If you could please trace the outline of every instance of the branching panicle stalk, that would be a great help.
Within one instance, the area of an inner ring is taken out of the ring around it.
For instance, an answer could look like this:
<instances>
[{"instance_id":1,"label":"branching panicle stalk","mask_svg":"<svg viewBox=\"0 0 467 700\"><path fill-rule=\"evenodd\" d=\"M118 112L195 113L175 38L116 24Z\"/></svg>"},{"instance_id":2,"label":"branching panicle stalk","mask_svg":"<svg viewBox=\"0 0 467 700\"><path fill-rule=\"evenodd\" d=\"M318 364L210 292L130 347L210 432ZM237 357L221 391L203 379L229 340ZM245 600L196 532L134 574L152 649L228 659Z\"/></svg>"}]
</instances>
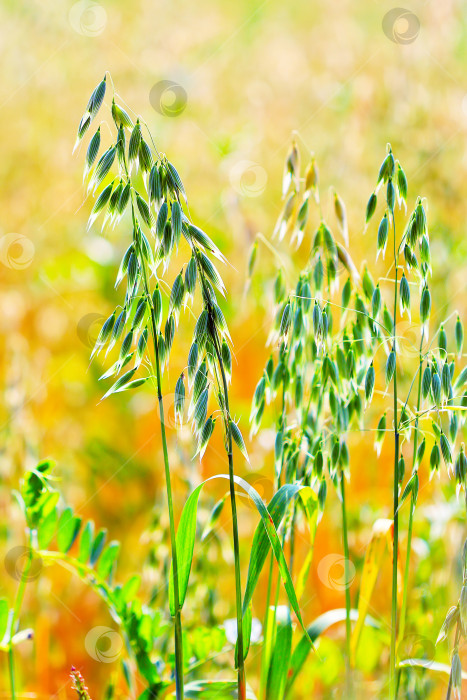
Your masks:
<instances>
[{"instance_id":1,"label":"branching panicle stalk","mask_svg":"<svg viewBox=\"0 0 467 700\"><path fill-rule=\"evenodd\" d=\"M183 699L184 694L183 685L183 645L181 615L181 611L179 599L178 562L173 507L172 491L164 417L163 397L161 387L161 371L154 316L154 309L151 301L151 321L153 329L154 350L155 354L156 374L157 387L160 421L162 444L163 444L164 464L169 515L172 558L174 589L175 623L175 652L176 686L177 698Z\"/></svg>"},{"instance_id":2,"label":"branching panicle stalk","mask_svg":"<svg viewBox=\"0 0 467 700\"><path fill-rule=\"evenodd\" d=\"M232 527L234 558L237 632L238 698L242 700L246 700L246 681L244 665L244 648L241 573L240 562L240 550L238 530L238 522L234 475L233 452L233 443L231 423L232 419L230 413L228 385L216 323L211 301L211 296L197 252L196 258L203 291L204 303L208 313L208 329L213 345L221 378L222 405L225 436L225 445L228 459L229 475L229 486L232 520Z\"/></svg>"},{"instance_id":3,"label":"branching panicle stalk","mask_svg":"<svg viewBox=\"0 0 467 700\"><path fill-rule=\"evenodd\" d=\"M398 636L399 643L403 640L405 629L407 607L411 549L413 525L413 521L415 509L415 492L412 490L410 505L407 539L407 549L404 573L403 590L403 595L401 607ZM417 397L417 410L414 428L413 457L412 464L412 469L414 469L416 464L419 433L419 415L421 403L422 375L424 360L422 352L424 337L424 332L422 328L419 352L418 386Z\"/></svg>"},{"instance_id":4,"label":"branching panicle stalk","mask_svg":"<svg viewBox=\"0 0 467 700\"><path fill-rule=\"evenodd\" d=\"M157 326L155 316L154 307L150 293L145 260L142 254L140 241L135 241L140 253L140 260L143 277L144 288L150 308L151 329L152 333L156 374L158 408L163 452L167 501L168 507L174 587L174 599L175 615L174 624L176 692L177 700L183 700L184 694L183 671L183 638L181 616L181 609L179 599L178 563L171 479L165 423L161 374L161 364L159 354ZM134 191L132 187L131 192L131 205L134 234L137 237L137 218L134 201ZM126 173L131 188L131 182L125 162Z\"/></svg>"},{"instance_id":5,"label":"branching panicle stalk","mask_svg":"<svg viewBox=\"0 0 467 700\"><path fill-rule=\"evenodd\" d=\"M397 628L397 585L398 563L398 528L399 518L398 511L399 505L398 501L399 487L398 469L399 461L399 436L397 390L397 345L396 341L397 331L398 273L398 264L394 210L392 210L394 249L395 280L394 289L393 334L393 349L395 357L395 369L393 377L394 439L394 464L393 487L393 516L394 520L393 541L392 584L391 629L390 664L390 678L391 696L397 699L396 672L396 650Z\"/></svg>"}]
</instances>

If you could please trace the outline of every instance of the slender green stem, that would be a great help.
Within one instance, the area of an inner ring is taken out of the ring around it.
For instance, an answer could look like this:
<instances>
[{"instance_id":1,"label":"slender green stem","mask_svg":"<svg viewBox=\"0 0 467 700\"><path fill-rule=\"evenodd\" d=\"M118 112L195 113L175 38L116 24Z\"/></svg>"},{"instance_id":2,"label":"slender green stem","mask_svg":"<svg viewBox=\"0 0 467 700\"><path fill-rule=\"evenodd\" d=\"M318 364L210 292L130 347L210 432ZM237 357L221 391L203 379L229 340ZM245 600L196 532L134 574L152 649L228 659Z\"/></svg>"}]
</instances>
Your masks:
<instances>
[{"instance_id":1,"label":"slender green stem","mask_svg":"<svg viewBox=\"0 0 467 700\"><path fill-rule=\"evenodd\" d=\"M449 680L446 697L446 700L450 700L451 699L452 687L452 667L450 672L449 679Z\"/></svg>"},{"instance_id":2,"label":"slender green stem","mask_svg":"<svg viewBox=\"0 0 467 700\"><path fill-rule=\"evenodd\" d=\"M16 595L10 625L10 636L14 636L17 622L19 617L21 606L23 601L26 583L32 560L32 550L30 547L28 558L23 571L21 572L21 576Z\"/></svg>"},{"instance_id":3,"label":"slender green stem","mask_svg":"<svg viewBox=\"0 0 467 700\"><path fill-rule=\"evenodd\" d=\"M277 609L279 600L281 577L278 569L276 583L276 587L274 601L274 607L272 619L271 624L272 628L274 629L276 625ZM285 540L286 532L285 527L282 536L282 548L284 549Z\"/></svg>"},{"instance_id":4,"label":"slender green stem","mask_svg":"<svg viewBox=\"0 0 467 700\"><path fill-rule=\"evenodd\" d=\"M261 660L260 685L259 690L259 700L263 700L265 697L269 660L269 651L271 650L266 647L269 634L269 611L271 598L273 570L274 556L271 551L268 578L267 591L266 606L263 625L263 646Z\"/></svg>"},{"instance_id":5,"label":"slender green stem","mask_svg":"<svg viewBox=\"0 0 467 700\"><path fill-rule=\"evenodd\" d=\"M296 502L294 501L292 505L291 531L290 534L290 548L289 565L289 569L291 577L293 576L293 569L295 553L295 536L296 514Z\"/></svg>"},{"instance_id":6,"label":"slender green stem","mask_svg":"<svg viewBox=\"0 0 467 700\"><path fill-rule=\"evenodd\" d=\"M286 420L285 386L282 382L282 396L281 413L278 419L278 431L284 431ZM274 607L271 625L273 629L276 624L276 617L280 591L280 583L281 579L279 569L278 571L274 601ZM284 452L282 449L280 470L277 476L276 491L280 490L281 484L281 480L284 464ZM286 522L284 522L284 527L282 535L282 548L284 548L286 533Z\"/></svg>"},{"instance_id":7,"label":"slender green stem","mask_svg":"<svg viewBox=\"0 0 467 700\"><path fill-rule=\"evenodd\" d=\"M238 687L238 700L246 700L246 683L244 663L243 621L240 558L237 511L235 491L232 434L230 423L230 414L227 381L216 329L213 326L212 334L216 354L221 374L224 398L225 416L225 427L227 442L227 450L229 469L230 496L232 517L236 596L237 634Z\"/></svg>"},{"instance_id":8,"label":"slender green stem","mask_svg":"<svg viewBox=\"0 0 467 700\"><path fill-rule=\"evenodd\" d=\"M197 249L193 248L203 292L204 301L207 308L211 336L221 376L223 398L222 403L225 431L225 445L228 459L230 496L232 520L235 578L236 604L237 634L237 644L238 700L246 700L246 681L244 661L243 618L241 576L237 510L235 490L233 455L233 444L227 380L220 345L219 338L213 315L209 293L205 282L204 271L200 263Z\"/></svg>"},{"instance_id":9,"label":"slender green stem","mask_svg":"<svg viewBox=\"0 0 467 700\"><path fill-rule=\"evenodd\" d=\"M268 633L269 627L274 630L276 623L276 616L280 590L280 573L278 571L274 596L274 602L271 620L267 617L269 609L269 604L272 588L274 556L271 551L271 559L268 580L268 601L265 619L268 623L267 628L264 629L263 639L266 640L266 634ZM268 650L264 645L261 664L260 691L260 700L264 699L267 700L266 695L270 661L271 659L271 646ZM284 548L285 534L284 532L282 540L282 546Z\"/></svg>"},{"instance_id":10,"label":"slender green stem","mask_svg":"<svg viewBox=\"0 0 467 700\"><path fill-rule=\"evenodd\" d=\"M265 697L269 670L270 654L270 649L268 650L264 646L263 651L261 665L260 690L260 700ZM274 566L274 557L272 551L268 576L267 603L265 616L264 631L263 637L265 641L268 632L269 626L268 627L269 620L268 616L271 596ZM273 616L270 623L274 629L275 624L277 603L278 603L280 583L280 574L278 576L274 598L274 605ZM285 392L283 387L282 398L282 404L281 415L279 419L279 429L283 429L285 418ZM281 456L281 469L277 479L275 486L276 491L280 488L283 460Z\"/></svg>"},{"instance_id":11,"label":"slender green stem","mask_svg":"<svg viewBox=\"0 0 467 700\"><path fill-rule=\"evenodd\" d=\"M404 575L403 590L403 595L401 607L398 638L400 643L404 635L406 616L408 592L408 583L410 567L411 546L412 538L414 510L415 510L415 495L412 490L408 527L408 531L407 548ZM413 450L412 469L414 469L416 462L418 445L419 431L419 421L418 414L420 410L421 400L422 372L422 368L424 361L422 354L422 349L424 337L424 331L422 328L419 356L419 369L418 373L419 377L418 384L417 407L417 415L414 427L414 437Z\"/></svg>"},{"instance_id":12,"label":"slender green stem","mask_svg":"<svg viewBox=\"0 0 467 700\"><path fill-rule=\"evenodd\" d=\"M183 678L183 643L182 634L181 611L179 596L178 565L175 528L174 519L172 491L165 425L163 401L161 386L161 371L154 312L153 306L151 304L151 321L153 329L157 387L161 433L164 462L167 498L169 513L170 532L172 556L173 579L174 585L174 598L175 618L174 622L175 640L175 663L176 685L176 694L177 700L183 700L184 693Z\"/></svg>"},{"instance_id":13,"label":"slender green stem","mask_svg":"<svg viewBox=\"0 0 467 700\"><path fill-rule=\"evenodd\" d=\"M181 611L179 596L178 564L171 480L165 424L161 375L161 365L159 352L157 326L154 308L150 293L146 266L139 239L135 242L139 248L139 255L143 277L143 284L150 308L150 314L154 351L159 417L165 474L166 489L169 517L169 522L171 545L171 552L174 589L174 606L175 610L174 621L175 653L175 668L176 696L177 700L183 700L184 694L183 671L183 643L182 634ZM137 222L134 203L134 191L131 187L131 201L133 224L136 233Z\"/></svg>"},{"instance_id":14,"label":"slender green stem","mask_svg":"<svg viewBox=\"0 0 467 700\"><path fill-rule=\"evenodd\" d=\"M452 665L451 668L451 672L450 672L448 688L447 689L446 700L450 700L451 698L453 684L452 673ZM454 650L456 650L457 649L460 637L460 625L458 621L456 627L455 639Z\"/></svg>"},{"instance_id":15,"label":"slender green stem","mask_svg":"<svg viewBox=\"0 0 467 700\"><path fill-rule=\"evenodd\" d=\"M345 492L345 478L343 470L341 470L340 481L342 512L342 526L343 536L344 558L345 594L346 618L346 664L347 684L348 692L352 693L351 664L351 653L350 649L351 635L351 621L350 614L351 608L350 585L350 561L348 539L347 518Z\"/></svg>"},{"instance_id":16,"label":"slender green stem","mask_svg":"<svg viewBox=\"0 0 467 700\"><path fill-rule=\"evenodd\" d=\"M9 670L10 687L11 697L12 700L16 700L15 685L15 681L14 658L14 653L13 646L11 642L8 648Z\"/></svg>"},{"instance_id":17,"label":"slender green stem","mask_svg":"<svg viewBox=\"0 0 467 700\"><path fill-rule=\"evenodd\" d=\"M274 604L274 608L272 620L272 626L274 629L276 625L277 609L279 601L280 590L281 578L281 574L278 568L277 574L275 595ZM282 541L281 543L283 551L285 549L285 545L287 530L287 519L285 519L284 526L282 534ZM278 482L278 488L280 488L280 479Z\"/></svg>"},{"instance_id":18,"label":"slender green stem","mask_svg":"<svg viewBox=\"0 0 467 700\"><path fill-rule=\"evenodd\" d=\"M392 576L391 632L390 661L390 683L391 697L397 698L396 675L396 645L397 623L397 585L398 563L398 504L399 486L398 479L399 445L398 409L397 396L397 360L396 335L397 313L398 286L398 268L396 246L396 231L394 215L394 211L392 211L393 230L394 238L394 256L395 272L394 295L393 324L393 334L394 336L393 347L395 355L395 368L393 380L394 410L394 466L393 489L393 551Z\"/></svg>"},{"instance_id":19,"label":"slender green stem","mask_svg":"<svg viewBox=\"0 0 467 700\"><path fill-rule=\"evenodd\" d=\"M410 562L411 546L413 527L413 517L415 508L414 497L412 492L408 525L407 545L407 549L404 573L403 590L403 594L399 624L399 641L402 641L405 630L405 622L407 606L408 590L408 583L410 567ZM415 448L415 440L414 442L414 450Z\"/></svg>"},{"instance_id":20,"label":"slender green stem","mask_svg":"<svg viewBox=\"0 0 467 700\"><path fill-rule=\"evenodd\" d=\"M8 655L9 661L9 672L11 696L12 700L16 699L16 691L14 659L14 647L12 640L16 632L16 627L19 617L22 604L24 598L25 588L29 571L32 563L32 531L29 529L29 554L26 563L22 572L16 594L12 613L10 618L9 629Z\"/></svg>"}]
</instances>

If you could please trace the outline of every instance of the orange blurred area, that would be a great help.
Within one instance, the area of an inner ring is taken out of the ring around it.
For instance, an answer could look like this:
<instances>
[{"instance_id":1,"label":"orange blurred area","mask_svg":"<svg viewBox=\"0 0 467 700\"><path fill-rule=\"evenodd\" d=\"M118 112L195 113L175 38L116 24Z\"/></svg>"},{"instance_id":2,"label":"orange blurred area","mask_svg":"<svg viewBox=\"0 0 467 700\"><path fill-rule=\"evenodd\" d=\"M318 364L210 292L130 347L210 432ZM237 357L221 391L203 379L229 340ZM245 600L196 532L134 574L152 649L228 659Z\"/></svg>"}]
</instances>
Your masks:
<instances>
[{"instance_id":1,"label":"orange blurred area","mask_svg":"<svg viewBox=\"0 0 467 700\"><path fill-rule=\"evenodd\" d=\"M145 118L158 146L176 166L187 189L192 217L215 241L229 261L221 270L229 294L222 305L233 340L233 377L229 404L246 438L250 464L236 450L236 470L268 501L274 492L274 406L259 435L248 441L250 401L271 349L265 345L272 320L271 286L278 259L266 245L260 245L254 278L247 286L248 250L259 231L269 242L281 205L281 169L293 133L305 163L313 151L319 165L323 214L334 226L333 187L347 203L351 254L360 271L366 260L375 279L388 273L389 262L375 259L376 223L363 236L365 208L388 142L406 170L411 208L418 194L426 197L433 263L433 328L456 311L466 320L466 239L467 13L462 1L410 3L420 28L407 43L381 25L392 3L323 1L293 3L214 0L160 2L5 0L0 6L2 151L0 165L0 370L2 384L0 474L0 552L2 561L13 546L25 543L25 523L12 494L24 472L46 456L54 459L62 496L83 519L91 518L123 544L117 579L140 572L146 598L162 587L170 549L162 455L155 395L150 388L102 401L105 358L88 359L100 328L121 297L113 282L126 244L126 226L100 233L100 222L86 230L91 205L82 183L83 147L72 156L77 125L90 94L108 69L121 100ZM86 650L86 637L96 626L114 627L104 603L67 570L53 564L27 585L20 626L34 629L34 639L20 645L16 660L19 697L73 699L69 675L72 664L84 673L93 700L103 697L105 683L118 674L119 659L104 664ZM444 470L431 481L424 462L414 534L408 626L413 633L435 641L449 606L456 603L462 583L459 558L465 532L463 509ZM385 388L383 375L377 377L378 396L365 416L365 430L350 433L349 540L355 575L351 588L352 605L357 605L361 569L375 519L391 517L393 444L387 436L379 458L373 446L375 428L381 414ZM200 464L188 428L176 430L173 409L174 384L186 366L195 321L183 311L163 388L177 519L189 492L204 478L228 471L221 431L217 429ZM231 520L227 507L219 520L219 538L195 544L195 559L205 557L210 569L189 592L185 613L188 627L207 617L203 601L215 590L214 614L220 622L235 615ZM330 555L342 556L341 505L330 484L325 511L318 527L310 576L300 603L306 623L329 609L345 606L339 560L324 578L319 563ZM312 683L318 698L342 697L344 627L336 625L323 645L322 655L337 678L314 656L296 684L293 698L308 698ZM389 551L384 557L369 613L389 624L391 565ZM291 286L303 265L319 215L312 213L303 250L293 251L286 241L276 246ZM257 513L248 498L238 498L243 582L245 578ZM368 637L360 662L369 681L388 663L387 647ZM417 366L412 324L403 317L399 331L407 366ZM199 514L203 523L228 486L212 483L203 492ZM295 560L302 563L310 547L306 524L299 521ZM253 616L264 617L267 566L253 601ZM14 598L17 582L5 570L0 577L0 597ZM434 674L429 698L445 697L448 675ZM0 652L0 698L8 698L8 659ZM260 652L253 648L248 659L253 688L257 686ZM401 510L401 557L406 549L408 503ZM436 653L436 661L450 664L446 643ZM108 108L102 126L103 138L110 139ZM177 85L176 95L164 93L164 80ZM167 274L170 285L179 270L174 263ZM382 294L390 298L391 286L381 282ZM402 447L408 466L411 462L410 446ZM117 697L126 697L119 675Z\"/></svg>"}]
</instances>

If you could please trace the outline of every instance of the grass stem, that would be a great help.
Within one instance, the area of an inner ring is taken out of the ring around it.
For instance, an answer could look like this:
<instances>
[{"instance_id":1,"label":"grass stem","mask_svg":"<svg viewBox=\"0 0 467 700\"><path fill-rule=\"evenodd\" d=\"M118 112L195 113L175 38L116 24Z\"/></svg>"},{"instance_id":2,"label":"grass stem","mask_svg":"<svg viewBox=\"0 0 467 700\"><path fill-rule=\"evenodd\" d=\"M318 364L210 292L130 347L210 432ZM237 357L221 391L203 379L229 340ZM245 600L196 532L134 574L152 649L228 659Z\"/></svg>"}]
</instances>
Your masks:
<instances>
[{"instance_id":1,"label":"grass stem","mask_svg":"<svg viewBox=\"0 0 467 700\"><path fill-rule=\"evenodd\" d=\"M14 657L14 653L13 646L11 642L8 648L9 672L10 685L11 699L16 700L15 685L15 680Z\"/></svg>"},{"instance_id":2,"label":"grass stem","mask_svg":"<svg viewBox=\"0 0 467 700\"><path fill-rule=\"evenodd\" d=\"M346 620L346 668L347 686L348 694L352 696L351 661L351 623L350 612L351 608L350 585L350 563L348 539L347 517L346 508L345 485L345 478L343 470L341 469L340 482L342 513L342 530L343 536L344 558L345 594Z\"/></svg>"},{"instance_id":3,"label":"grass stem","mask_svg":"<svg viewBox=\"0 0 467 700\"><path fill-rule=\"evenodd\" d=\"M233 448L232 433L230 423L231 418L230 415L227 380L222 355L220 350L217 332L213 327L213 332L214 346L221 374L224 398L225 414L225 427L227 442L226 446L227 450L229 469L229 478L233 536L236 598L237 630L238 689L238 700L246 700L246 682L244 664L243 622L242 603L241 574L240 567L240 552L238 530L238 523L235 490L233 456Z\"/></svg>"},{"instance_id":4,"label":"grass stem","mask_svg":"<svg viewBox=\"0 0 467 700\"><path fill-rule=\"evenodd\" d=\"M390 668L390 697L397 698L396 674L396 649L397 627L397 585L398 563L398 513L399 481L398 477L399 447L398 407L397 394L397 354L396 339L397 317L398 283L398 267L396 247L396 229L394 215L394 211L392 210L393 233L394 239L394 259L395 271L394 294L393 325L393 346L395 357L395 369L393 379L394 417L394 465L393 488L393 547L392 580L391 623Z\"/></svg>"},{"instance_id":5,"label":"grass stem","mask_svg":"<svg viewBox=\"0 0 467 700\"><path fill-rule=\"evenodd\" d=\"M177 700L183 700L184 694L183 671L183 646L181 612L179 597L178 564L171 479L165 423L161 375L161 366L158 343L157 327L154 308L149 290L148 276L140 242L136 241L139 250L139 254L143 276L143 283L150 307L151 328L153 340L159 415L164 464L167 501L168 505L171 546L171 553L174 588L174 606L175 610L174 623L175 653L175 668L176 696ZM132 187L131 194L131 201L133 224L136 232L136 218L134 202L134 191Z\"/></svg>"},{"instance_id":6,"label":"grass stem","mask_svg":"<svg viewBox=\"0 0 467 700\"><path fill-rule=\"evenodd\" d=\"M274 556L271 551L270 560L267 589L266 606L263 624L263 638L264 640L261 659L259 700L264 700L265 698L267 679L269 667L270 653L270 649L268 644L269 630L269 611L271 599L272 586L273 570Z\"/></svg>"},{"instance_id":7,"label":"grass stem","mask_svg":"<svg viewBox=\"0 0 467 700\"><path fill-rule=\"evenodd\" d=\"M155 353L156 375L159 410L162 443L163 449L166 487L169 516L172 557L173 576L174 586L174 596L175 618L174 622L175 644L175 659L176 693L177 700L183 700L184 695L183 680L183 647L181 613L179 598L178 566L172 492L170 470L168 455L163 402L161 387L161 375L160 360L157 339L155 333L155 327L154 310L151 304L151 313Z\"/></svg>"},{"instance_id":8,"label":"grass stem","mask_svg":"<svg viewBox=\"0 0 467 700\"><path fill-rule=\"evenodd\" d=\"M405 626L407 606L410 565L411 548L415 505L415 495L412 490L408 525L407 546L403 585L403 592L400 616L398 637L399 643L402 641L405 631ZM413 457L412 464L412 469L414 469L416 462L418 445L419 429L419 416L421 401L422 373L422 368L424 361L422 353L422 349L424 337L424 332L422 328L421 340L420 344L419 359L417 407L417 411L414 429ZM401 672L399 670L398 679Z\"/></svg>"}]
</instances>

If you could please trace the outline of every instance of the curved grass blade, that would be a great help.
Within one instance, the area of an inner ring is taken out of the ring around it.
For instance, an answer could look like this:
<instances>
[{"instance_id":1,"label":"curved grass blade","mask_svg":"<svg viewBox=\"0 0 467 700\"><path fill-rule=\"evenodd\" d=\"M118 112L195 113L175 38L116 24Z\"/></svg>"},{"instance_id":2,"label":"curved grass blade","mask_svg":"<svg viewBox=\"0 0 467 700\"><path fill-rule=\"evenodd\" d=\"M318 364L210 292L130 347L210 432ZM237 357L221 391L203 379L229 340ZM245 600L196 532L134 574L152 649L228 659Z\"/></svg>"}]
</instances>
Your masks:
<instances>
[{"instance_id":1,"label":"curved grass blade","mask_svg":"<svg viewBox=\"0 0 467 700\"><path fill-rule=\"evenodd\" d=\"M392 541L393 521L388 519L379 519L374 522L371 539L366 551L360 586L358 609L359 615L351 637L351 658L355 659L356 653L367 612L370 605L371 598L381 566L383 558L386 552L387 548L392 548Z\"/></svg>"},{"instance_id":2,"label":"curved grass blade","mask_svg":"<svg viewBox=\"0 0 467 700\"><path fill-rule=\"evenodd\" d=\"M7 599L3 598L0 601L0 643L3 641L8 625L9 607Z\"/></svg>"},{"instance_id":3,"label":"curved grass blade","mask_svg":"<svg viewBox=\"0 0 467 700\"><path fill-rule=\"evenodd\" d=\"M251 601L257 583L271 546L268 535L261 521L258 525L253 538L247 580L243 605L243 614L245 614ZM283 519L287 506L293 497L304 487L299 484L285 484L275 493L267 507L270 516L276 529Z\"/></svg>"},{"instance_id":4,"label":"curved grass blade","mask_svg":"<svg viewBox=\"0 0 467 700\"><path fill-rule=\"evenodd\" d=\"M249 650L251 641L252 621L252 609L250 604L247 610L243 617L243 621L242 625L243 629L243 638L244 642L243 657L243 661L245 661L247 657ZM238 658L238 639L235 648L235 668L238 668L239 661Z\"/></svg>"},{"instance_id":5,"label":"curved grass blade","mask_svg":"<svg viewBox=\"0 0 467 700\"><path fill-rule=\"evenodd\" d=\"M203 482L190 494L183 509L176 537L178 558L179 600L182 608L186 595L193 556L196 529L196 518L199 495L204 485L210 481L219 478L229 480L229 475L223 474L211 477ZM257 491L241 477L234 476L235 483L242 488L253 501L260 515L279 567L280 574L291 606L308 640L312 644L302 618L296 594L278 534L272 517ZM171 614L175 615L173 572L171 567L169 582L169 605Z\"/></svg>"},{"instance_id":6,"label":"curved grass blade","mask_svg":"<svg viewBox=\"0 0 467 700\"><path fill-rule=\"evenodd\" d=\"M300 570L296 585L297 596L299 601L304 592L314 553L314 544L318 521L319 510L318 503L318 495L310 488L300 491L301 501L306 520L309 529L310 541L309 549L304 562Z\"/></svg>"},{"instance_id":7,"label":"curved grass blade","mask_svg":"<svg viewBox=\"0 0 467 700\"><path fill-rule=\"evenodd\" d=\"M201 680L187 683L184 689L185 694L185 698L194 698L197 700L221 700L229 698L236 699L238 686L237 681L207 680ZM256 700L256 697L252 690L247 687L246 692L246 700Z\"/></svg>"},{"instance_id":8,"label":"curved grass blade","mask_svg":"<svg viewBox=\"0 0 467 700\"><path fill-rule=\"evenodd\" d=\"M270 663L266 695L269 700L283 700L288 673L292 646L292 623L289 606L278 606L276 609L276 626L275 641Z\"/></svg>"},{"instance_id":9,"label":"curved grass blade","mask_svg":"<svg viewBox=\"0 0 467 700\"><path fill-rule=\"evenodd\" d=\"M284 695L284 699L288 698L291 689L308 656L310 649L310 645L308 638L314 643L322 633L335 624L346 620L346 608L340 608L328 611L316 618L307 629L308 637L303 636L293 651L290 662L288 673L288 678ZM374 618L367 616L364 623L376 629L380 629L380 625ZM351 608L350 613L351 620L358 620L358 611Z\"/></svg>"},{"instance_id":10,"label":"curved grass blade","mask_svg":"<svg viewBox=\"0 0 467 700\"><path fill-rule=\"evenodd\" d=\"M449 665L437 662L430 659L424 659L410 658L402 660L398 663L398 668L400 669L416 667L422 668L436 672L443 673L449 676L451 672L451 666ZM467 681L467 672L462 672L462 679Z\"/></svg>"}]
</instances>

